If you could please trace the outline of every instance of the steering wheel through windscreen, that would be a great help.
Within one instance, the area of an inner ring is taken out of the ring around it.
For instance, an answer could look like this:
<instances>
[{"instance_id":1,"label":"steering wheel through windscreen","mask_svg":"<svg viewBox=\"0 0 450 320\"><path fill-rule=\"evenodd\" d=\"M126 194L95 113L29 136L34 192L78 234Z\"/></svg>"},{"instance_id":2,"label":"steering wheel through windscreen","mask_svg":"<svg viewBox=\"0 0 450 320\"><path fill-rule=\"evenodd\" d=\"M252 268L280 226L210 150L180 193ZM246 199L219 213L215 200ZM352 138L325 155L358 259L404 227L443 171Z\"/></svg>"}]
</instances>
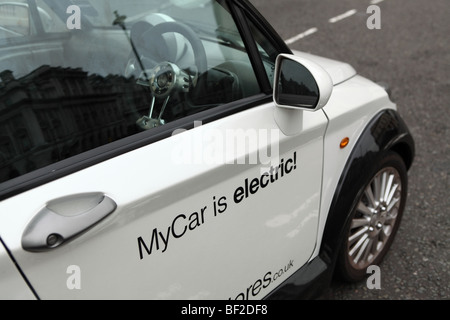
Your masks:
<instances>
[{"instance_id":1,"label":"steering wheel through windscreen","mask_svg":"<svg viewBox=\"0 0 450 320\"><path fill-rule=\"evenodd\" d=\"M199 75L207 70L207 63L206 52L200 39L194 31L186 25L175 21L170 21L157 24L146 31L140 36L140 40L139 46L142 50L140 59L142 68L152 65L152 69L143 69L137 83L142 85L149 86L152 94L152 100L149 115L141 117L136 123L143 129L150 129L165 124L165 122L162 118L166 107L170 99L174 94L187 93L196 86ZM177 62L170 47L166 42L163 35L168 33L172 33L179 34L187 40L192 48L194 58L193 65L188 68L183 69L177 65ZM157 99L163 100L163 105L158 117L153 117L153 110Z\"/></svg>"}]
</instances>

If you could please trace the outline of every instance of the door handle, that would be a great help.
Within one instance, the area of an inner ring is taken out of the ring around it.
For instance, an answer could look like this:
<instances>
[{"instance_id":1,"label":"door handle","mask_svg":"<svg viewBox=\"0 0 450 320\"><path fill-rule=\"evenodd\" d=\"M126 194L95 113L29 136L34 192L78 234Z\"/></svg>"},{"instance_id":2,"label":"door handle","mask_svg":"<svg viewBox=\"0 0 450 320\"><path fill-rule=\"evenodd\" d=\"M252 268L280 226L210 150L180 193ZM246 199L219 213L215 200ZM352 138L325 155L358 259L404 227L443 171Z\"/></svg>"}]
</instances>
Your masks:
<instances>
[{"instance_id":1,"label":"door handle","mask_svg":"<svg viewBox=\"0 0 450 320\"><path fill-rule=\"evenodd\" d=\"M109 197L101 193L90 193L70 196L51 201L41 210L36 215L28 224L22 236L22 248L27 251L37 252L50 250L60 246L94 225L113 212L117 207L116 203Z\"/></svg>"}]
</instances>

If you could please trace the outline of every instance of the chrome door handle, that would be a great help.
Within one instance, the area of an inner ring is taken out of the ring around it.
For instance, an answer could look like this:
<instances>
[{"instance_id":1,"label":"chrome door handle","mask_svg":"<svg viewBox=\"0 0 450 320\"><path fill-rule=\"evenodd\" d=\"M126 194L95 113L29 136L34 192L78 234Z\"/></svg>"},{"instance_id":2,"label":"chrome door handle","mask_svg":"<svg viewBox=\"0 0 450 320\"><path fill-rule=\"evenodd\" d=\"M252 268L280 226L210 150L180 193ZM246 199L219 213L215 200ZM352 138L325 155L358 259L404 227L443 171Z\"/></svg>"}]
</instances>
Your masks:
<instances>
[{"instance_id":1,"label":"chrome door handle","mask_svg":"<svg viewBox=\"0 0 450 320\"><path fill-rule=\"evenodd\" d=\"M90 193L71 196L51 201L29 222L22 236L22 248L27 251L37 252L50 250L60 246L94 225L117 209L116 203L109 197L101 193Z\"/></svg>"}]
</instances>

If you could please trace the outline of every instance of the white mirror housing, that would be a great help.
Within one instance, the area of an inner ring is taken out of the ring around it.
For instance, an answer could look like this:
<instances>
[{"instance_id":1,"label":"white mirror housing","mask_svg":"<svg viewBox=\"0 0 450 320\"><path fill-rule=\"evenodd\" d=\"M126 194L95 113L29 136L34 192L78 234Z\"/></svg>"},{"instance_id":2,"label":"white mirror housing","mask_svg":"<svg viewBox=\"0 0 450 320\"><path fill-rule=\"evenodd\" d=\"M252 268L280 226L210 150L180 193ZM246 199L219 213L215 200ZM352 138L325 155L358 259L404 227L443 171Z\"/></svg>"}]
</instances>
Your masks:
<instances>
[{"instance_id":1,"label":"white mirror housing","mask_svg":"<svg viewBox=\"0 0 450 320\"><path fill-rule=\"evenodd\" d=\"M274 101L277 107L313 111L319 110L326 105L331 95L333 88L333 83L329 74L320 66L314 62L304 58L289 54L281 54L276 58L274 88Z\"/></svg>"}]
</instances>

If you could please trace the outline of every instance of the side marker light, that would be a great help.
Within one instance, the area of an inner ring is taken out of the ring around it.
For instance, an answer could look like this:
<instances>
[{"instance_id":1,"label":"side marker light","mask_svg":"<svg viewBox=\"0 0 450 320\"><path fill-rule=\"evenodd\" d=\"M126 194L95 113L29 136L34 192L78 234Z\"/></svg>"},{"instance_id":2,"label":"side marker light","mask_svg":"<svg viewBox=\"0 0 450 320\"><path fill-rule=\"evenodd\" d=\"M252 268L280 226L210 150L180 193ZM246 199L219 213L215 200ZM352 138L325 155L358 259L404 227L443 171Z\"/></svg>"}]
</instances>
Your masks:
<instances>
[{"instance_id":1,"label":"side marker light","mask_svg":"<svg viewBox=\"0 0 450 320\"><path fill-rule=\"evenodd\" d=\"M343 149L347 147L349 143L350 139L347 137L343 139L342 140L340 143L340 148Z\"/></svg>"}]
</instances>

